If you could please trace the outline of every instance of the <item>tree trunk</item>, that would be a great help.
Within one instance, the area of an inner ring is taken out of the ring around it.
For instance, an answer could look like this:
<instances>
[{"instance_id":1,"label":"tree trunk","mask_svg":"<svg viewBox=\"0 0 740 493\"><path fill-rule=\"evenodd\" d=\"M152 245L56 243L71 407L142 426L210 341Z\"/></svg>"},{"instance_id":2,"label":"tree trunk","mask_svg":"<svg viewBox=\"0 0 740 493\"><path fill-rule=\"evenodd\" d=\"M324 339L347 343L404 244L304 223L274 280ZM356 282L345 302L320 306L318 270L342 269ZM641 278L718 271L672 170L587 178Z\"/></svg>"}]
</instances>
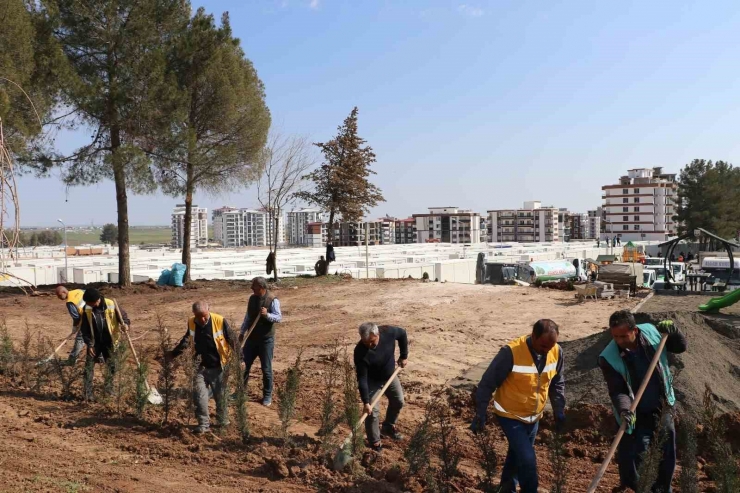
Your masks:
<instances>
[{"instance_id":1,"label":"tree trunk","mask_svg":"<svg viewBox=\"0 0 740 493\"><path fill-rule=\"evenodd\" d=\"M335 210L333 206L330 209L328 229L327 232L327 245L331 244L333 247L334 235L334 231L333 224L334 222ZM328 274L331 261L329 259L327 254L326 260L327 270L327 274Z\"/></svg>"},{"instance_id":2,"label":"tree trunk","mask_svg":"<svg viewBox=\"0 0 740 493\"><path fill-rule=\"evenodd\" d=\"M186 265L185 275L182 281L187 282L191 279L190 273L191 267L191 233L192 213L191 209L193 200L194 184L193 182L194 168L189 159L187 166L186 188L185 199L185 212L183 224L183 238L182 263Z\"/></svg>"},{"instance_id":3,"label":"tree trunk","mask_svg":"<svg viewBox=\"0 0 740 493\"><path fill-rule=\"evenodd\" d=\"M275 219L274 220L273 249L273 257L274 261L273 270L273 278L274 282L278 282L277 257L278 232L279 218L280 218L279 213L274 215Z\"/></svg>"},{"instance_id":4,"label":"tree trunk","mask_svg":"<svg viewBox=\"0 0 740 493\"><path fill-rule=\"evenodd\" d=\"M116 193L118 229L119 263L119 286L123 287L127 287L131 285L131 279L129 257L129 233L128 216L126 184L125 165L121 160L119 153L121 143L120 138L120 129L116 126L112 126L110 132L113 169Z\"/></svg>"}]
</instances>

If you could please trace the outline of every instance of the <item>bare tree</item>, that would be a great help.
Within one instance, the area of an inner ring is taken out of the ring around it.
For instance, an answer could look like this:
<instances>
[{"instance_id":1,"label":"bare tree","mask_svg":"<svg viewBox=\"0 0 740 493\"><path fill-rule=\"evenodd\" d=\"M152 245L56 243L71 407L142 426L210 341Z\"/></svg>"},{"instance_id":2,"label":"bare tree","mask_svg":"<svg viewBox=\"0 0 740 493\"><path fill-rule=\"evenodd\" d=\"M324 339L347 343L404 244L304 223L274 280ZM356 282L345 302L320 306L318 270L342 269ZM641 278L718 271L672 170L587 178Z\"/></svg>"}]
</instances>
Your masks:
<instances>
[{"instance_id":1,"label":"bare tree","mask_svg":"<svg viewBox=\"0 0 740 493\"><path fill-rule=\"evenodd\" d=\"M261 206L268 214L267 232L270 249L274 259L274 280L278 281L277 260L277 251L279 222L282 214L288 204L295 199L295 194L302 192L307 185L306 173L314 166L315 160L311 153L312 145L304 136L288 136L275 132L268 138L268 142L263 151L262 163L263 167L263 173L257 185L258 199Z\"/></svg>"}]
</instances>

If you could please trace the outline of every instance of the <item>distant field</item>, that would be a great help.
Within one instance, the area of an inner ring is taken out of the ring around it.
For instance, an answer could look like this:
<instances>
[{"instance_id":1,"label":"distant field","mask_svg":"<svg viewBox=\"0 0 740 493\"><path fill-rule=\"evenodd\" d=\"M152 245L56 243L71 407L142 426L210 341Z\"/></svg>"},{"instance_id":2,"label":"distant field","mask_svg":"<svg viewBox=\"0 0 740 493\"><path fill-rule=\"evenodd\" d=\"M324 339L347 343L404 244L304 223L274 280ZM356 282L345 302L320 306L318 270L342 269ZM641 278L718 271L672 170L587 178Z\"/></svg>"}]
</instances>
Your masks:
<instances>
[{"instance_id":1,"label":"distant field","mask_svg":"<svg viewBox=\"0 0 740 493\"><path fill-rule=\"evenodd\" d=\"M171 240L171 229L168 227L150 227L146 228L138 227L132 227L129 229L130 245L149 244L153 243L156 244L164 243L169 244ZM92 231L67 231L67 237L69 246L78 246L84 244L96 244L100 243L100 230ZM24 233L29 234L34 230L23 229Z\"/></svg>"}]
</instances>

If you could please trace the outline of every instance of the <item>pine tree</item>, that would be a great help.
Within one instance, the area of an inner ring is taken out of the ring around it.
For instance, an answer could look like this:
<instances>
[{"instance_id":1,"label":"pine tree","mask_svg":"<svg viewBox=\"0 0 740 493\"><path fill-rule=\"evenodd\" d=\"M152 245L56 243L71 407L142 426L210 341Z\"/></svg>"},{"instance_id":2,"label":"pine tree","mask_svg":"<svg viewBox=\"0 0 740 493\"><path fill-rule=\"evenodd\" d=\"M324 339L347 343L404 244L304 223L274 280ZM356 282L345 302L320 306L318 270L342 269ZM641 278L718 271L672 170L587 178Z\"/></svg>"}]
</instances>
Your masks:
<instances>
[{"instance_id":1,"label":"pine tree","mask_svg":"<svg viewBox=\"0 0 740 493\"><path fill-rule=\"evenodd\" d=\"M296 194L297 198L316 205L329 212L328 244L334 242L334 220L339 216L345 222L357 222L373 207L384 200L381 190L369 181L369 176L376 173L369 168L377 159L371 147L367 145L365 140L358 136L358 110L356 106L338 129L337 137L327 142L315 144L324 155L324 164L307 176L314 182L314 190Z\"/></svg>"},{"instance_id":2,"label":"pine tree","mask_svg":"<svg viewBox=\"0 0 740 493\"><path fill-rule=\"evenodd\" d=\"M178 95L171 110L175 121L162 132L153 132L163 138L150 140L148 152L155 158L158 179L165 193L174 196L184 196L185 208L183 239L182 262L190 267L190 238L192 217L191 208L196 190L214 193L238 189L255 180L259 176L260 166L258 160L266 139L271 119L265 100L264 87L253 65L245 56L238 39L233 37L227 12L222 16L221 27L216 27L213 17L200 8L184 29L183 33L172 42L168 55L168 74L177 81ZM190 279L190 268L185 273L185 281Z\"/></svg>"},{"instance_id":3,"label":"pine tree","mask_svg":"<svg viewBox=\"0 0 740 493\"><path fill-rule=\"evenodd\" d=\"M190 7L181 0L98 0L94 2L80 2L76 0L42 0L38 9L39 24L45 26L64 55L69 67L69 77L62 86L63 102L71 109L73 125L84 125L91 130L92 140L67 157L53 154L39 156L36 170L42 173L61 165L63 180L68 186L87 185L106 179L113 179L116 193L119 257L119 285L130 285L128 206L128 192L143 193L157 189L148 158L140 149L145 139L152 139L156 131L164 131L173 116L170 103L176 96L173 83L167 76L166 46L168 41L186 26Z\"/></svg>"}]
</instances>

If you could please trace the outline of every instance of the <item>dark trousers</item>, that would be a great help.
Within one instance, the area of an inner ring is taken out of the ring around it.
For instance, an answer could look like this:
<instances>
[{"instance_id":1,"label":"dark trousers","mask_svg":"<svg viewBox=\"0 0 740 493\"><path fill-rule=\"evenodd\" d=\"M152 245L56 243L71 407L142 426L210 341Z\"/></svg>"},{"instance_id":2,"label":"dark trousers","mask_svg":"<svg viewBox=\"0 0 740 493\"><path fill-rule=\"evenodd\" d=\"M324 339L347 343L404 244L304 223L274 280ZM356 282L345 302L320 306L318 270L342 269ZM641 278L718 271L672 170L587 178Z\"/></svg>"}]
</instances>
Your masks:
<instances>
[{"instance_id":1,"label":"dark trousers","mask_svg":"<svg viewBox=\"0 0 740 493\"><path fill-rule=\"evenodd\" d=\"M502 493L516 493L517 484L521 486L521 493L536 493L538 488L537 462L534 447L535 438L538 430L538 422L529 424L513 419L497 416L498 421L508 441L508 450L501 477Z\"/></svg>"},{"instance_id":2,"label":"dark trousers","mask_svg":"<svg viewBox=\"0 0 740 493\"><path fill-rule=\"evenodd\" d=\"M112 357L112 349L104 349L98 351L101 356L99 359L91 358L89 354L86 355L85 367L83 375L83 380L85 396L86 400L94 400L94 379L95 363L101 363L107 366L110 375L113 376L118 370L116 362ZM107 381L104 390L105 394L109 395L113 392L112 381Z\"/></svg>"},{"instance_id":3,"label":"dark trousers","mask_svg":"<svg viewBox=\"0 0 740 493\"><path fill-rule=\"evenodd\" d=\"M398 377L395 377L384 394L388 398L389 404L384 421L382 426L393 426L395 425L401 410L404 405L404 399L403 390ZM367 418L365 422L366 434L370 445L380 442L381 438L381 432L379 423L380 407L380 400L372 410L372 412ZM376 382L369 380L368 383L371 403L377 396L377 395L385 384L385 382Z\"/></svg>"},{"instance_id":4,"label":"dark trousers","mask_svg":"<svg viewBox=\"0 0 740 493\"><path fill-rule=\"evenodd\" d=\"M244 376L245 388L247 385L251 368L256 358L259 357L263 379L263 394L264 398L271 398L273 391L273 379L272 364L274 348L274 336L272 336L254 341L250 339L246 341L243 352L243 358L245 365L245 371Z\"/></svg>"},{"instance_id":5,"label":"dark trousers","mask_svg":"<svg viewBox=\"0 0 740 493\"><path fill-rule=\"evenodd\" d=\"M624 434L618 449L619 472L621 485L636 490L639 477L638 471L642 463L642 459L652 440L658 439L655 433L659 426L660 414L638 414L635 428L632 434ZM666 413L663 428L665 435L663 446L663 456L659 468L658 478L652 488L653 493L671 493L671 482L676 468L676 435L673 417L671 413Z\"/></svg>"}]
</instances>

